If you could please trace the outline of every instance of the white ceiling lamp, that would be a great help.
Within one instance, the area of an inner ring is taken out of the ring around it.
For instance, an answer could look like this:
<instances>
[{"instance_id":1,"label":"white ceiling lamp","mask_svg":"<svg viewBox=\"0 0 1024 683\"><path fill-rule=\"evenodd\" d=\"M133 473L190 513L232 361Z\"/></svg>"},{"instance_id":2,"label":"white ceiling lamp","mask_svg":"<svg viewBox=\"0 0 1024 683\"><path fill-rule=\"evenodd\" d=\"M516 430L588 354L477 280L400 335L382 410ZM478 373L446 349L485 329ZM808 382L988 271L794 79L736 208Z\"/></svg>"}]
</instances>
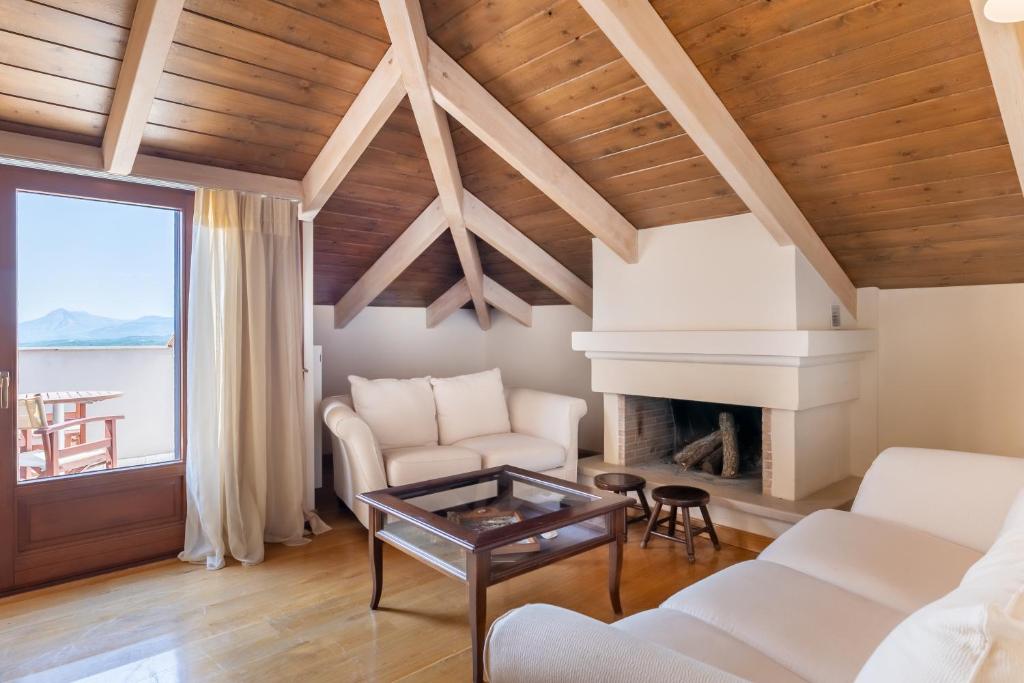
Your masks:
<instances>
[{"instance_id":1,"label":"white ceiling lamp","mask_svg":"<svg viewBox=\"0 0 1024 683\"><path fill-rule=\"evenodd\" d=\"M1024 0L987 0L984 9L984 15L988 20L999 23L1011 23L1024 21Z\"/></svg>"}]
</instances>

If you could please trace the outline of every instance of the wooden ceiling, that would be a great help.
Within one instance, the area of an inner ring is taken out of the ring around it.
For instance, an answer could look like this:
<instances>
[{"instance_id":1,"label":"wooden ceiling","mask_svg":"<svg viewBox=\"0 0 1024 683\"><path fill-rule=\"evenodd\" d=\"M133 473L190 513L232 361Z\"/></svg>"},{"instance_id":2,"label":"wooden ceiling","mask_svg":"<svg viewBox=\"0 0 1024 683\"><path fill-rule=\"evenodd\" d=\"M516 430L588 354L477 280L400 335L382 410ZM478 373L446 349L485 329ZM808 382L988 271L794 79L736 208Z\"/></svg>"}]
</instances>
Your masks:
<instances>
[{"instance_id":1,"label":"wooden ceiling","mask_svg":"<svg viewBox=\"0 0 1024 683\"><path fill-rule=\"evenodd\" d=\"M857 286L906 287L1024 281L1024 204L968 0L657 0L652 4ZM575 0L423 0L424 15L431 38L639 229L738 213L748 210ZM141 152L300 180L390 45L378 5L370 0L187 0L144 134ZM0 5L0 129L99 145L134 9L134 0L1 0ZM316 219L315 286L317 303L334 304L438 193L411 112L403 102ZM591 279L591 235L465 129L450 120L464 186L588 283ZM445 234L374 302L383 305L428 305L463 276L453 243ZM561 303L561 299L483 242L480 247L485 273L532 304Z\"/></svg>"}]
</instances>

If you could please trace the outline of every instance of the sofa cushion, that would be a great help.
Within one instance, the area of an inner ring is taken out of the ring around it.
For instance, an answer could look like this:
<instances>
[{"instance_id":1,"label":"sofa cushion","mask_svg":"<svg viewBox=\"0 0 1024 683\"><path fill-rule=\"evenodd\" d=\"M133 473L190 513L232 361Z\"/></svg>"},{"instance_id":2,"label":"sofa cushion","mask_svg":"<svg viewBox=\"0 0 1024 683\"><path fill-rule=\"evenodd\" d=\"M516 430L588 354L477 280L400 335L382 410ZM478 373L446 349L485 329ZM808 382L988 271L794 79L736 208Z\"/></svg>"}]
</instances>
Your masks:
<instances>
[{"instance_id":1,"label":"sofa cushion","mask_svg":"<svg viewBox=\"0 0 1024 683\"><path fill-rule=\"evenodd\" d=\"M560 467L564 464L566 455L565 449L560 445L542 438L516 433L503 433L464 439L454 445L481 453L483 469L506 464L534 471L544 471Z\"/></svg>"},{"instance_id":2,"label":"sofa cushion","mask_svg":"<svg viewBox=\"0 0 1024 683\"><path fill-rule=\"evenodd\" d=\"M946 594L958 585L967 569L982 556L979 552L909 527L885 520L837 510L821 510L805 518L771 544L758 558L781 564L908 614Z\"/></svg>"},{"instance_id":3,"label":"sofa cushion","mask_svg":"<svg viewBox=\"0 0 1024 683\"><path fill-rule=\"evenodd\" d=\"M452 444L464 439L484 435L511 432L508 410L499 368L484 372L448 378L431 378L437 410L437 420L441 444Z\"/></svg>"},{"instance_id":4,"label":"sofa cushion","mask_svg":"<svg viewBox=\"0 0 1024 683\"><path fill-rule=\"evenodd\" d=\"M947 595L907 617L882 643L867 662L857 679L859 683L896 680L911 683L923 683L927 681L969 681L979 683L1020 681L1024 667L1024 499L1018 496L1019 509L1011 512L1003 529L990 550L966 573L960 586Z\"/></svg>"},{"instance_id":5,"label":"sofa cushion","mask_svg":"<svg viewBox=\"0 0 1024 683\"><path fill-rule=\"evenodd\" d=\"M851 509L856 513L886 519L916 528L985 553L995 540L1008 510L1018 492L1024 485L1024 458L919 448L889 448L877 457L865 475Z\"/></svg>"},{"instance_id":6,"label":"sofa cushion","mask_svg":"<svg viewBox=\"0 0 1024 683\"><path fill-rule=\"evenodd\" d=\"M369 380L352 374L349 378L354 410L368 424L382 450L415 446L434 445L438 444L438 432L433 392L428 378L404 379L385 379Z\"/></svg>"},{"instance_id":7,"label":"sofa cushion","mask_svg":"<svg viewBox=\"0 0 1024 683\"><path fill-rule=\"evenodd\" d=\"M481 456L475 451L459 447L434 445L410 447L386 450L383 454L389 487L418 482L434 478L474 471L481 469Z\"/></svg>"},{"instance_id":8,"label":"sofa cushion","mask_svg":"<svg viewBox=\"0 0 1024 683\"><path fill-rule=\"evenodd\" d=\"M673 609L652 609L615 622L613 626L642 640L661 645L740 677L761 683L801 683L802 679L760 651L738 640L721 630L699 619Z\"/></svg>"},{"instance_id":9,"label":"sofa cushion","mask_svg":"<svg viewBox=\"0 0 1024 683\"><path fill-rule=\"evenodd\" d=\"M832 682L853 680L874 649L903 617L902 613L800 572L772 562L753 560L734 565L680 591L664 602L661 607L678 610L700 619L758 650L808 681Z\"/></svg>"}]
</instances>

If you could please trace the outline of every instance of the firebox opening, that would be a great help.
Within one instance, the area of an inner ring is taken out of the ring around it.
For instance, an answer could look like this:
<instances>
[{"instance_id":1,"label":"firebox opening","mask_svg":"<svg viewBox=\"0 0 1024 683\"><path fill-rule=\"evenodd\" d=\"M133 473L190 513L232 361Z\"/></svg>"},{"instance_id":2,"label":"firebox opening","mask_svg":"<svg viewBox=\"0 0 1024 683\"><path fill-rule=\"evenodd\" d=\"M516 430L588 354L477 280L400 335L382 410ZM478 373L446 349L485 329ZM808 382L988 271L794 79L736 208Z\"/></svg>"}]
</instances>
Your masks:
<instances>
[{"instance_id":1,"label":"firebox opening","mask_svg":"<svg viewBox=\"0 0 1024 683\"><path fill-rule=\"evenodd\" d=\"M764 490L770 485L770 453L765 434L768 429L766 411L758 407L633 395L618 395L618 453L622 465L666 469L679 476L719 482L757 480L758 488Z\"/></svg>"},{"instance_id":2,"label":"firebox opening","mask_svg":"<svg viewBox=\"0 0 1024 683\"><path fill-rule=\"evenodd\" d=\"M685 469L693 469L728 478L735 478L753 474L760 475L762 467L762 409L756 407L673 399L666 399L670 401L674 432L672 452L663 457Z\"/></svg>"}]
</instances>

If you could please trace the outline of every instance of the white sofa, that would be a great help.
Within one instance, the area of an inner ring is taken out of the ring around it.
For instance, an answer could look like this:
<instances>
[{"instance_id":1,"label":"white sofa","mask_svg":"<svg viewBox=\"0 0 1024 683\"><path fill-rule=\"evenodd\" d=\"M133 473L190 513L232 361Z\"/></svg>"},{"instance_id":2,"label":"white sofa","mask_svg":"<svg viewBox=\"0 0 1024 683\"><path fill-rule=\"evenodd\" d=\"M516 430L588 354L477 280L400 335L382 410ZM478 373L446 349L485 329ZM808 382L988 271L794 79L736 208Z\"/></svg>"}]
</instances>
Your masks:
<instances>
[{"instance_id":1,"label":"white sofa","mask_svg":"<svg viewBox=\"0 0 1024 683\"><path fill-rule=\"evenodd\" d=\"M557 681L561 683L639 680L796 682L889 681L1024 681L1024 463L1024 459L923 449L895 448L881 453L866 475L850 512L827 510L811 514L773 542L756 560L736 564L674 594L657 607L609 625L550 605L530 605L511 611L493 624L485 648L491 683ZM1003 629L1017 645L997 652L970 631L994 621L986 605L969 612L964 591L994 592L1015 611ZM934 635L978 645L973 655L998 658L970 669L952 645L929 649ZM1005 520L1016 519L1016 536L1004 529L996 546L981 560L999 534ZM903 673L893 673L893 660L903 660ZM993 586L993 575L1011 587ZM937 611L948 621L935 626ZM968 614L982 614L972 625Z\"/></svg>"},{"instance_id":2,"label":"white sofa","mask_svg":"<svg viewBox=\"0 0 1024 683\"><path fill-rule=\"evenodd\" d=\"M320 411L332 438L334 488L337 495L365 526L369 524L367 505L356 500L356 496L363 492L507 464L576 482L577 475L579 422L588 410L583 399L523 388L498 389L504 397L509 431L476 435L446 444L437 442L397 448L382 447L369 425L357 412L350 395L334 396L324 399ZM445 441L443 428L440 441Z\"/></svg>"}]
</instances>

